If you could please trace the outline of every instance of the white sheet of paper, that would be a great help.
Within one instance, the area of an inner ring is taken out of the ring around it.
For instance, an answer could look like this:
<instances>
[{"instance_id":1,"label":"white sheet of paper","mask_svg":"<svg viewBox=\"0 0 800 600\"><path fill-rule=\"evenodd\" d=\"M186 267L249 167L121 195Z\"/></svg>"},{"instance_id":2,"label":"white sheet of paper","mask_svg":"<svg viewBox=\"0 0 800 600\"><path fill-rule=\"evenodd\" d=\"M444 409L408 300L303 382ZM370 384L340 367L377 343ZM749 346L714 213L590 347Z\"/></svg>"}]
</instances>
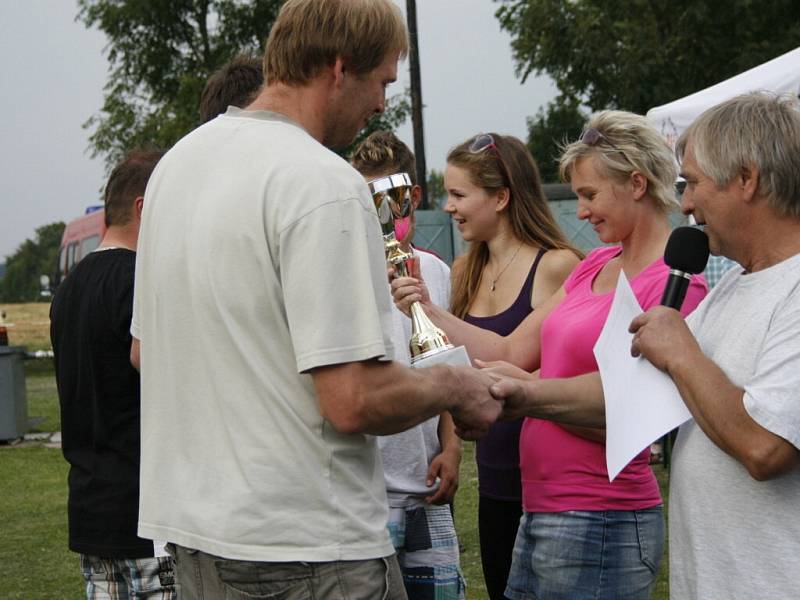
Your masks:
<instances>
[{"instance_id":1,"label":"white sheet of paper","mask_svg":"<svg viewBox=\"0 0 800 600\"><path fill-rule=\"evenodd\" d=\"M601 376L605 400L606 426L606 459L609 481L613 480L628 463L645 448L665 434L692 418L671 378L642 357L634 358L630 353L632 334L627 331L632 320L643 312L623 272L621 272L610 312L602 331L593 349Z\"/></svg>"}]
</instances>

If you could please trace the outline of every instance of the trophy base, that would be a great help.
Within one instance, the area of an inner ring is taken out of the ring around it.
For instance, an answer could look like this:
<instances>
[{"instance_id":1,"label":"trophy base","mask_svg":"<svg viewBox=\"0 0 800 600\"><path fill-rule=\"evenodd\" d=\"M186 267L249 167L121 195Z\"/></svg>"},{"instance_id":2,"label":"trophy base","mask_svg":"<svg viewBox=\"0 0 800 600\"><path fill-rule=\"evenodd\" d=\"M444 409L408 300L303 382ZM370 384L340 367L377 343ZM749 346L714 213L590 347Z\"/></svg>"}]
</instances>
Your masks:
<instances>
[{"instance_id":1,"label":"trophy base","mask_svg":"<svg viewBox=\"0 0 800 600\"><path fill-rule=\"evenodd\" d=\"M420 356L417 360L412 360L411 367L416 369L419 368L425 368L440 364L445 364L465 366L471 366L471 361L464 346L460 346L424 356Z\"/></svg>"}]
</instances>

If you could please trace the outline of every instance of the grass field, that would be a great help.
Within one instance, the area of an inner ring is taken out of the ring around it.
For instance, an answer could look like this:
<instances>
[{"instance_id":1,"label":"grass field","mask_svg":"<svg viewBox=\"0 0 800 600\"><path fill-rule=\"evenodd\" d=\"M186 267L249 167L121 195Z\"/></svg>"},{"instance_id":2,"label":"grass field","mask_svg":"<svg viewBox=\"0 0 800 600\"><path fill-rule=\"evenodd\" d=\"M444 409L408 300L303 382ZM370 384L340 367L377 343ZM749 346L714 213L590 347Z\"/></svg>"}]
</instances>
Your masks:
<instances>
[{"instance_id":1,"label":"grass field","mask_svg":"<svg viewBox=\"0 0 800 600\"><path fill-rule=\"evenodd\" d=\"M67 549L67 520L66 511L67 489L67 465L58 449L37 445L23 448L0 448L0 526L2 542L0 546L0 598L11 600L69 600L84 597L77 556Z\"/></svg>"},{"instance_id":2,"label":"grass field","mask_svg":"<svg viewBox=\"0 0 800 600\"><path fill-rule=\"evenodd\" d=\"M0 445L0 567L0 599L75 600L84 597L77 557L67 549L66 500L67 496L67 465L58 449L47 448L42 444L26 444L22 447ZM461 481L455 505L457 531L463 547L462 566L468 585L468 600L483 600L487 597L482 577L477 528L477 474L474 459L474 445L466 442L461 472ZM26 379L29 417L45 417L35 431L57 431L60 427L57 396L51 359L26 361ZM1 306L7 313L7 320L16 324L9 331L10 345L24 345L30 350L49 349L48 304L14 304ZM653 595L654 600L668 599L666 554ZM667 474L661 466L655 469L665 498Z\"/></svg>"},{"instance_id":3,"label":"grass field","mask_svg":"<svg viewBox=\"0 0 800 600\"><path fill-rule=\"evenodd\" d=\"M5 311L6 315L5 320L8 325L9 346L26 346L28 351L45 350L51 350L51 345L49 335L49 303L44 302L38 303L0 304L0 310Z\"/></svg>"}]
</instances>

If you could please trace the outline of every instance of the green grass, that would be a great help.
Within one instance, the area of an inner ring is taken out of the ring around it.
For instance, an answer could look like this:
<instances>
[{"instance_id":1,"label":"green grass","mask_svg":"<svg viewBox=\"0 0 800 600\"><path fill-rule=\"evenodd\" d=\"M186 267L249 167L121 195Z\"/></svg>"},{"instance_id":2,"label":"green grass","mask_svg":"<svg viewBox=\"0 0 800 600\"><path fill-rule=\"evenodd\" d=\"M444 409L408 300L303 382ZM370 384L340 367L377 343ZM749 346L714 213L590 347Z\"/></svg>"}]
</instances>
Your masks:
<instances>
[{"instance_id":1,"label":"green grass","mask_svg":"<svg viewBox=\"0 0 800 600\"><path fill-rule=\"evenodd\" d=\"M461 556L461 565L467 584L467 598L476 600L488 598L482 573L480 550L478 534L478 488L477 469L475 461L475 443L465 442L463 446L463 454L460 472L460 483L454 503L455 511L455 522L459 541L464 550Z\"/></svg>"},{"instance_id":2,"label":"green grass","mask_svg":"<svg viewBox=\"0 0 800 600\"><path fill-rule=\"evenodd\" d=\"M653 600L668 600L669 596L669 577L668 573L669 555L669 540L667 535L664 552L657 579L653 588L652 597ZM659 465L653 468L659 484L662 497L664 500L664 512L666 520L668 502L669 474L663 465Z\"/></svg>"},{"instance_id":3,"label":"green grass","mask_svg":"<svg viewBox=\"0 0 800 600\"><path fill-rule=\"evenodd\" d=\"M9 346L25 346L28 351L47 350L52 348L49 336L49 314L50 304L45 302L2 304L0 310L6 313L5 321L8 326Z\"/></svg>"},{"instance_id":4,"label":"green grass","mask_svg":"<svg viewBox=\"0 0 800 600\"><path fill-rule=\"evenodd\" d=\"M35 424L29 431L34 432L51 432L60 431L60 413L54 376L52 359L39 359L26 361L25 366L26 376L27 410L29 420L33 420Z\"/></svg>"},{"instance_id":5,"label":"green grass","mask_svg":"<svg viewBox=\"0 0 800 600\"><path fill-rule=\"evenodd\" d=\"M0 447L0 526L2 542L0 546L0 599L75 600L85 596L77 556L67 549L67 465L58 449L35 446L20 448Z\"/></svg>"},{"instance_id":6,"label":"green grass","mask_svg":"<svg viewBox=\"0 0 800 600\"><path fill-rule=\"evenodd\" d=\"M60 451L40 446L15 448L0 445L0 565L0 599L76 599L84 597L77 556L67 549L67 528L66 507L68 466ZM487 596L482 576L477 523L477 475L473 443L465 443L461 469L460 485L455 502L456 528L464 551L461 555L462 568L467 582L467 599L472 600L485 600ZM45 420L36 427L36 431L57 431L60 427L58 404L51 360L26 361L26 379L29 417L43 416ZM667 557L665 553L652 598L656 600L666 600L668 596ZM665 500L668 475L660 465L655 469Z\"/></svg>"}]
</instances>

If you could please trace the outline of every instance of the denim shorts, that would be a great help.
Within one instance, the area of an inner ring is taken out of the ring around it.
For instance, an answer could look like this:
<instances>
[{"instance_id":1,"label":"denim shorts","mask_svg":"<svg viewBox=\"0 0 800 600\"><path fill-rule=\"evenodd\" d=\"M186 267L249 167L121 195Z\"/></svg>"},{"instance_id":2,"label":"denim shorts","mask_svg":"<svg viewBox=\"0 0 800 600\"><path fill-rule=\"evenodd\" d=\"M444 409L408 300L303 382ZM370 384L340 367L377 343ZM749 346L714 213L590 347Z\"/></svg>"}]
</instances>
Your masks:
<instances>
[{"instance_id":1,"label":"denim shorts","mask_svg":"<svg viewBox=\"0 0 800 600\"><path fill-rule=\"evenodd\" d=\"M513 560L505 595L512 600L546 599L553 600L647 600L656 577L663 552L665 539L665 528L662 505L650 509L626 511L571 511L560 513L525 513L521 521L513 553Z\"/></svg>"}]
</instances>

